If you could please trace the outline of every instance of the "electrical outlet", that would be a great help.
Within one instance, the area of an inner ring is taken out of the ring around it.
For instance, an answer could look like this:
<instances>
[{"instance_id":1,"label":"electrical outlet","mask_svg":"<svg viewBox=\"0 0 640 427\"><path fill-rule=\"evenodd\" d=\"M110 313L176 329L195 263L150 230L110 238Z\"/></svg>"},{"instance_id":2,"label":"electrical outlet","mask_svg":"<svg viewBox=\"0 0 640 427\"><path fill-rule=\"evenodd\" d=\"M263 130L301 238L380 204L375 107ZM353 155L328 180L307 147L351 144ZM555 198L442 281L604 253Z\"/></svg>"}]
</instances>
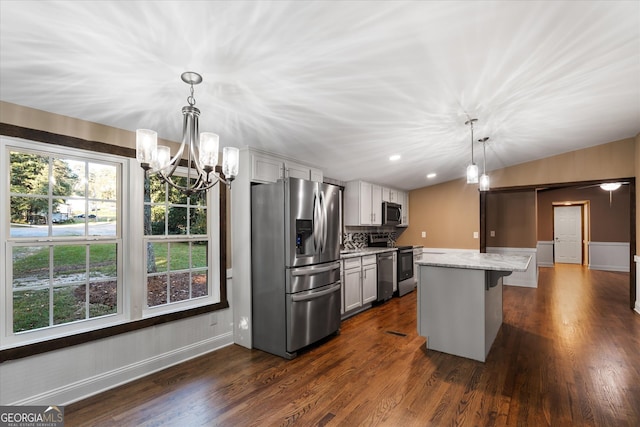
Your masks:
<instances>
[{"instance_id":1,"label":"electrical outlet","mask_svg":"<svg viewBox=\"0 0 640 427\"><path fill-rule=\"evenodd\" d=\"M490 237L495 237L495 232L496 231L492 230L490 232Z\"/></svg>"},{"instance_id":2,"label":"electrical outlet","mask_svg":"<svg viewBox=\"0 0 640 427\"><path fill-rule=\"evenodd\" d=\"M421 233L421 237L424 238L426 238L426 231L422 231Z\"/></svg>"},{"instance_id":3,"label":"electrical outlet","mask_svg":"<svg viewBox=\"0 0 640 427\"><path fill-rule=\"evenodd\" d=\"M210 316L210 326L213 326L217 325L217 317L215 313L212 313Z\"/></svg>"},{"instance_id":4,"label":"electrical outlet","mask_svg":"<svg viewBox=\"0 0 640 427\"><path fill-rule=\"evenodd\" d=\"M479 237L479 232L475 231L474 233L473 231L473 237L474 239L478 239Z\"/></svg>"}]
</instances>

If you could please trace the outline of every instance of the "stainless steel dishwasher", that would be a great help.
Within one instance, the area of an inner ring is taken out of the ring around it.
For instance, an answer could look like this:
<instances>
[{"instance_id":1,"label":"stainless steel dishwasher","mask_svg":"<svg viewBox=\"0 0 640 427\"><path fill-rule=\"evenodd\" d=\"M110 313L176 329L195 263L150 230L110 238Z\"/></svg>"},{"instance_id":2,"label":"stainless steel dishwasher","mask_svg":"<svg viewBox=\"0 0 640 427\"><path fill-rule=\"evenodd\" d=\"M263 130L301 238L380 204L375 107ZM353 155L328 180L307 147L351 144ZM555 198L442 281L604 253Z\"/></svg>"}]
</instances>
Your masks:
<instances>
[{"instance_id":1,"label":"stainless steel dishwasher","mask_svg":"<svg viewBox=\"0 0 640 427\"><path fill-rule=\"evenodd\" d=\"M396 271L396 267L394 264L394 258L392 252L377 253L377 301L382 302L390 299L393 295L393 282Z\"/></svg>"}]
</instances>

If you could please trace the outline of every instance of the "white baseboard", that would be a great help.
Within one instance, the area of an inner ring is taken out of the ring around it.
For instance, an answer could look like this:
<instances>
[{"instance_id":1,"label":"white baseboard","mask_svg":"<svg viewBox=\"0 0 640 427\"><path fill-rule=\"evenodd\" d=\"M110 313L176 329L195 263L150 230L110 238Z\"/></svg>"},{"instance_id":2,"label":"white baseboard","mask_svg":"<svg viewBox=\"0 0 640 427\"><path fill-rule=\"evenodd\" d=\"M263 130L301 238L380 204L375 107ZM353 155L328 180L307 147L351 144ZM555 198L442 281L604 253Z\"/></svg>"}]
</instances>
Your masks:
<instances>
[{"instance_id":1,"label":"white baseboard","mask_svg":"<svg viewBox=\"0 0 640 427\"><path fill-rule=\"evenodd\" d=\"M171 351L151 357L129 365L66 385L10 404L10 406L39 405L48 405L52 402L62 405L66 405L105 391L167 368L232 344L234 339L231 331L209 339Z\"/></svg>"},{"instance_id":2,"label":"white baseboard","mask_svg":"<svg viewBox=\"0 0 640 427\"><path fill-rule=\"evenodd\" d=\"M486 247L486 253L493 253L505 255L514 255L531 256L531 260L526 271L522 272L514 272L508 276L503 277L503 285L526 287L537 288L538 280L538 275L537 248L520 248L498 247Z\"/></svg>"}]
</instances>

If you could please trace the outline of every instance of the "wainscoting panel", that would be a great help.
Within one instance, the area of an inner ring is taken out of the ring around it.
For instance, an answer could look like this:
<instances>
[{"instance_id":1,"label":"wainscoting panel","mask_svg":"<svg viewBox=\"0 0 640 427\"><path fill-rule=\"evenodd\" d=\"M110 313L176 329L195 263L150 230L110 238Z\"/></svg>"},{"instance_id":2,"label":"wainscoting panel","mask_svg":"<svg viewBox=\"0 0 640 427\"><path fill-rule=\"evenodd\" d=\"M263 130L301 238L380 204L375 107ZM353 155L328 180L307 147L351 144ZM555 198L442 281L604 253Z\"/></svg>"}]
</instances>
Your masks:
<instances>
[{"instance_id":1,"label":"wainscoting panel","mask_svg":"<svg viewBox=\"0 0 640 427\"><path fill-rule=\"evenodd\" d=\"M589 242L589 269L625 272L630 272L629 255L630 246L628 242L592 242Z\"/></svg>"},{"instance_id":2,"label":"wainscoting panel","mask_svg":"<svg viewBox=\"0 0 640 427\"><path fill-rule=\"evenodd\" d=\"M493 253L505 255L514 255L531 256L531 260L528 269L524 272L514 272L510 275L503 278L503 284L506 285L516 286L537 288L538 284L538 275L537 248L518 248L496 247L487 247L487 253Z\"/></svg>"},{"instance_id":3,"label":"wainscoting panel","mask_svg":"<svg viewBox=\"0 0 640 427\"><path fill-rule=\"evenodd\" d=\"M554 267L554 241L537 241L537 265L544 267Z\"/></svg>"}]
</instances>

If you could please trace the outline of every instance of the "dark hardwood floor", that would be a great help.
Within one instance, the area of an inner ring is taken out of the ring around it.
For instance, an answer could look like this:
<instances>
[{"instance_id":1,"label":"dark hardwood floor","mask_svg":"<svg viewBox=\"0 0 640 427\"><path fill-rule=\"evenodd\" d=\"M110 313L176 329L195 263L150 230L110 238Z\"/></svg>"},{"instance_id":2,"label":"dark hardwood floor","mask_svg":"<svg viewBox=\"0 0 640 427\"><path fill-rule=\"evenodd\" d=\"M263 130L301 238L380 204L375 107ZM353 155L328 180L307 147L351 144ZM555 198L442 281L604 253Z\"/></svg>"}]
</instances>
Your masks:
<instances>
[{"instance_id":1,"label":"dark hardwood floor","mask_svg":"<svg viewBox=\"0 0 640 427\"><path fill-rule=\"evenodd\" d=\"M504 287L504 322L486 362L482 363L425 349L425 339L416 334L416 291L344 321L339 335L289 361L262 352L233 345L66 407L65 426L355 426L359 425L418 426L462 425L467 426L640 426L640 316L628 308L628 274L587 270L582 266L558 265L554 268L540 268L539 288Z\"/></svg>"}]
</instances>

